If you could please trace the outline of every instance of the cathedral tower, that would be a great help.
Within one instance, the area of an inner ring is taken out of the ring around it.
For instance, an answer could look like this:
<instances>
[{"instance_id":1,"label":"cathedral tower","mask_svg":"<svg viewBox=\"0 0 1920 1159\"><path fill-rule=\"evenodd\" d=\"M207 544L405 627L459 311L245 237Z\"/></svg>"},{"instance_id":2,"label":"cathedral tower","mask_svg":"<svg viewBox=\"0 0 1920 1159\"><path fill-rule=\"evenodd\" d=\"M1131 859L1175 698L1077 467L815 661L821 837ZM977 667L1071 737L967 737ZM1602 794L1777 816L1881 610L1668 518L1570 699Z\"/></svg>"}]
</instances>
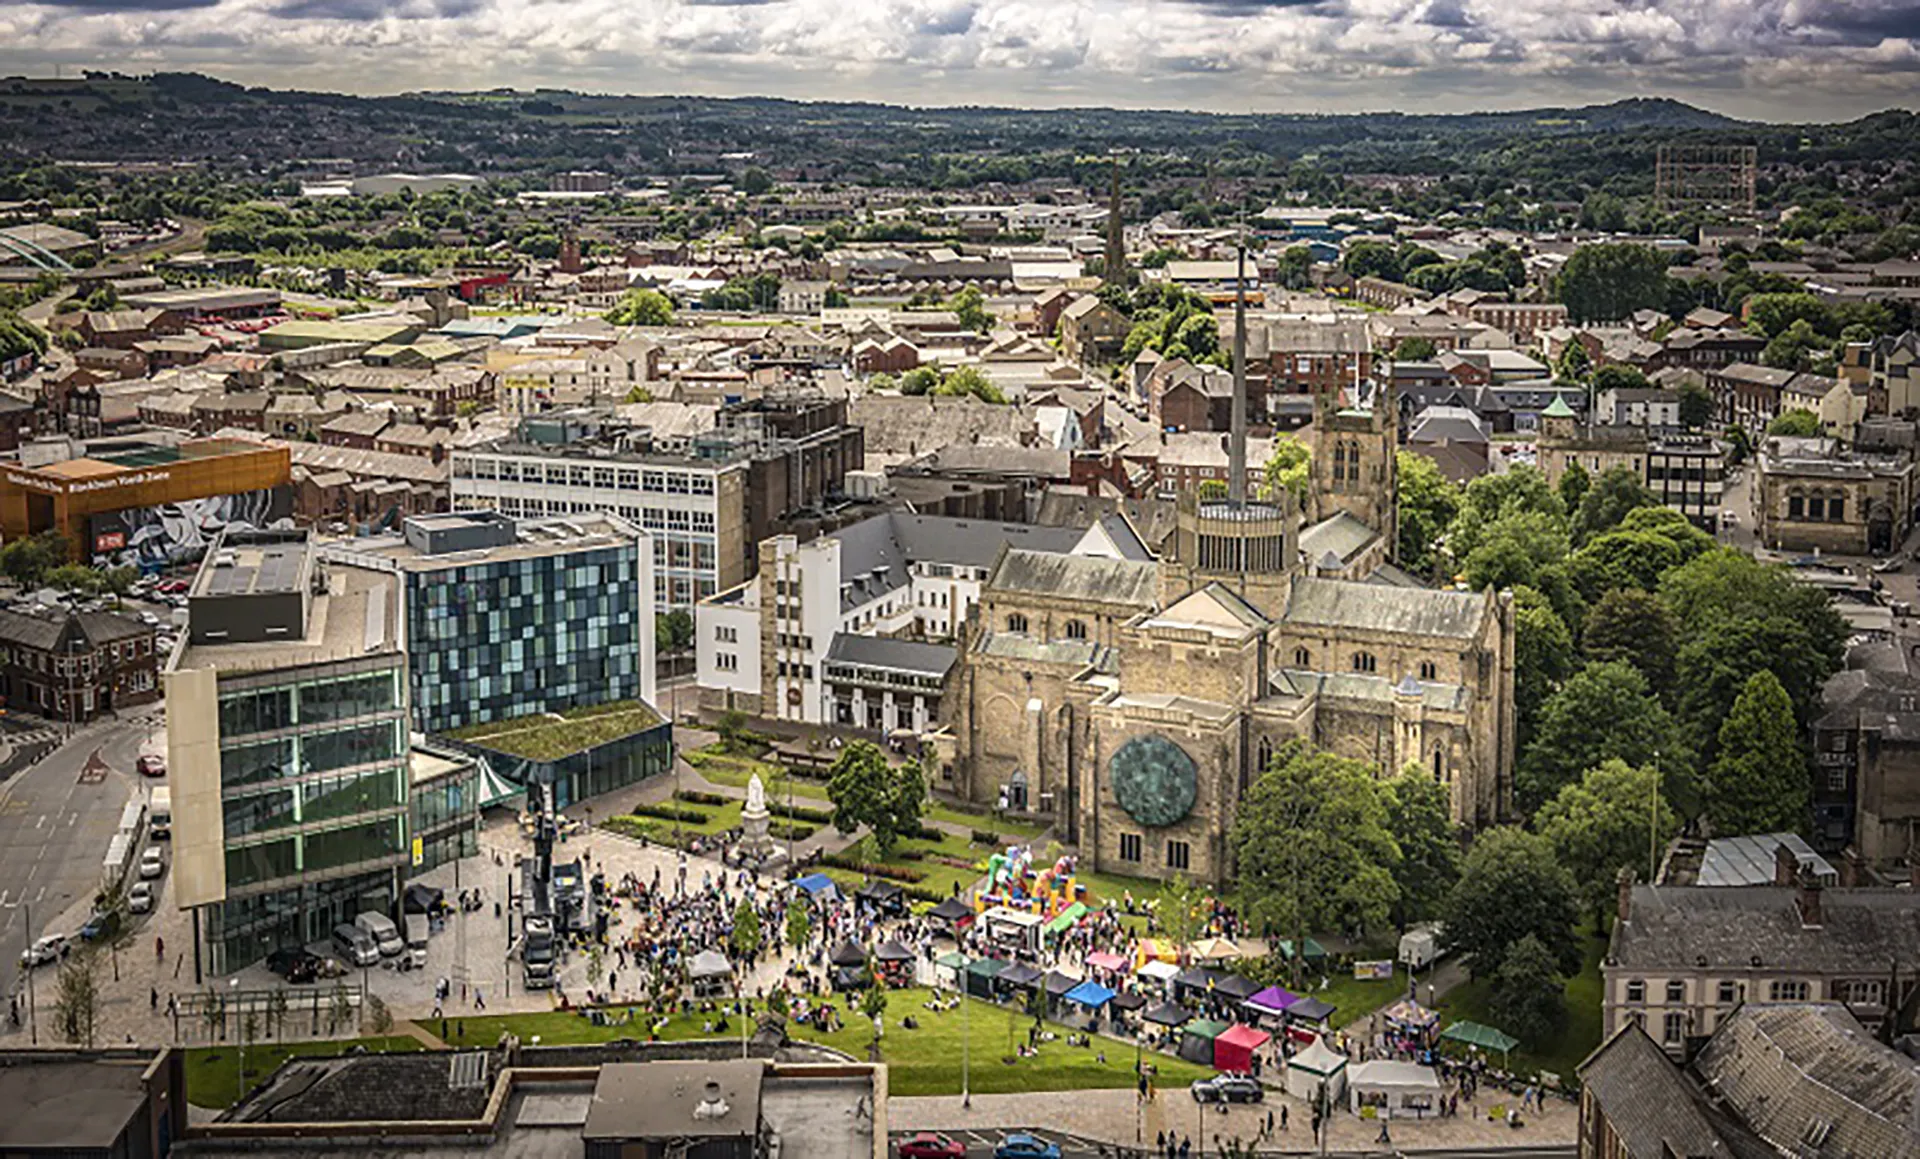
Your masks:
<instances>
[{"instance_id":1,"label":"cathedral tower","mask_svg":"<svg viewBox=\"0 0 1920 1159\"><path fill-rule=\"evenodd\" d=\"M1315 524L1343 511L1380 533L1387 541L1390 555L1397 558L1397 426L1394 409L1376 390L1373 406L1344 405L1335 394L1316 394L1307 519Z\"/></svg>"}]
</instances>

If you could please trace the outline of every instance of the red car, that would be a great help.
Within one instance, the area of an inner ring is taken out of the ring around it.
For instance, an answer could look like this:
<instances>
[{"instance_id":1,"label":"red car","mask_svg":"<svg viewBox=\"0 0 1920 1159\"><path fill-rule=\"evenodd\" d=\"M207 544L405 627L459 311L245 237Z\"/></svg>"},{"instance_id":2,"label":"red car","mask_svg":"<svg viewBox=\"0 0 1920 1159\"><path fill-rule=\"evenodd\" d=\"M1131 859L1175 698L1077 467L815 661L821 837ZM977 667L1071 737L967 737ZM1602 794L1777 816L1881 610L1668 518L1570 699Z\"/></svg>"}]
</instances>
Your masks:
<instances>
[{"instance_id":1,"label":"red car","mask_svg":"<svg viewBox=\"0 0 1920 1159\"><path fill-rule=\"evenodd\" d=\"M143 754L137 759L136 766L138 773L143 776L152 777L163 777L167 773L164 758L156 754Z\"/></svg>"},{"instance_id":2,"label":"red car","mask_svg":"<svg viewBox=\"0 0 1920 1159\"><path fill-rule=\"evenodd\" d=\"M901 1140L898 1145L899 1159L965 1159L966 1149L963 1144L945 1135L935 1132L919 1132Z\"/></svg>"}]
</instances>

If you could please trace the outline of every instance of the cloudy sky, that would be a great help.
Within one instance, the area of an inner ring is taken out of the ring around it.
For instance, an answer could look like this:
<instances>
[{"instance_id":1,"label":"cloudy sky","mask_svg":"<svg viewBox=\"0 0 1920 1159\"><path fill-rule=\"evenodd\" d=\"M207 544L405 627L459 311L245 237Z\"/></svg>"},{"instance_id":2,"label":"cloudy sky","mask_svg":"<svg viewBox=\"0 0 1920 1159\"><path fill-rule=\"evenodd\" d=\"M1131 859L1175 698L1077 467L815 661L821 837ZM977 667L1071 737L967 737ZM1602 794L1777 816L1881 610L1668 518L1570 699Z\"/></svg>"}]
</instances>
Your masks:
<instances>
[{"instance_id":1,"label":"cloudy sky","mask_svg":"<svg viewBox=\"0 0 1920 1159\"><path fill-rule=\"evenodd\" d=\"M1672 96L1732 115L1781 120L1830 119L1920 102L1920 0L869 0L0 0L0 72L50 76L54 67L203 71L244 83L378 93L425 89L548 85L590 91L867 99L915 104L1114 105L1240 111L1456 111L1594 102L1630 96Z\"/></svg>"}]
</instances>

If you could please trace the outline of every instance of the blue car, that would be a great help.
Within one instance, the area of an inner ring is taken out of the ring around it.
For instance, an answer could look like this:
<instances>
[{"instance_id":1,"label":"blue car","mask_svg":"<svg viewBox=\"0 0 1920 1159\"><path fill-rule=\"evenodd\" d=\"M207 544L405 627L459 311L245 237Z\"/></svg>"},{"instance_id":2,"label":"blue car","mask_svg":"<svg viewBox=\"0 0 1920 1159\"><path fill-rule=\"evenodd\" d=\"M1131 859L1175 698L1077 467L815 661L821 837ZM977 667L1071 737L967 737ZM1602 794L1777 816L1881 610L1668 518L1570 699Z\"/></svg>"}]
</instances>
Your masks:
<instances>
[{"instance_id":1,"label":"blue car","mask_svg":"<svg viewBox=\"0 0 1920 1159\"><path fill-rule=\"evenodd\" d=\"M1024 1133L1016 1133L1005 1136L994 1150L995 1159L1060 1159L1061 1151L1058 1145Z\"/></svg>"}]
</instances>

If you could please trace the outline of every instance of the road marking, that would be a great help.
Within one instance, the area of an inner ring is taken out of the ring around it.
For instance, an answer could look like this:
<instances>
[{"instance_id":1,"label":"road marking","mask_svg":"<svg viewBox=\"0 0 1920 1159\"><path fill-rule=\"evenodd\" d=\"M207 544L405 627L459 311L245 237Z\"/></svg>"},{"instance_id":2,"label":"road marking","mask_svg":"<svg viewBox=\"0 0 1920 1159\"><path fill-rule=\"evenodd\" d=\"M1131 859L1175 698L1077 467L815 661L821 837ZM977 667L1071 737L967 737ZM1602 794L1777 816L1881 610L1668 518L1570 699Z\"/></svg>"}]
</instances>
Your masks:
<instances>
[{"instance_id":1,"label":"road marking","mask_svg":"<svg viewBox=\"0 0 1920 1159\"><path fill-rule=\"evenodd\" d=\"M38 830L44 828L47 818L47 814L40 814L36 820L35 829Z\"/></svg>"},{"instance_id":2,"label":"road marking","mask_svg":"<svg viewBox=\"0 0 1920 1159\"><path fill-rule=\"evenodd\" d=\"M38 889L35 899L36 902L43 900L46 894L46 887L42 886Z\"/></svg>"},{"instance_id":3,"label":"road marking","mask_svg":"<svg viewBox=\"0 0 1920 1159\"><path fill-rule=\"evenodd\" d=\"M7 900L11 892L7 890L0 890L0 908L5 908L7 905Z\"/></svg>"}]
</instances>

